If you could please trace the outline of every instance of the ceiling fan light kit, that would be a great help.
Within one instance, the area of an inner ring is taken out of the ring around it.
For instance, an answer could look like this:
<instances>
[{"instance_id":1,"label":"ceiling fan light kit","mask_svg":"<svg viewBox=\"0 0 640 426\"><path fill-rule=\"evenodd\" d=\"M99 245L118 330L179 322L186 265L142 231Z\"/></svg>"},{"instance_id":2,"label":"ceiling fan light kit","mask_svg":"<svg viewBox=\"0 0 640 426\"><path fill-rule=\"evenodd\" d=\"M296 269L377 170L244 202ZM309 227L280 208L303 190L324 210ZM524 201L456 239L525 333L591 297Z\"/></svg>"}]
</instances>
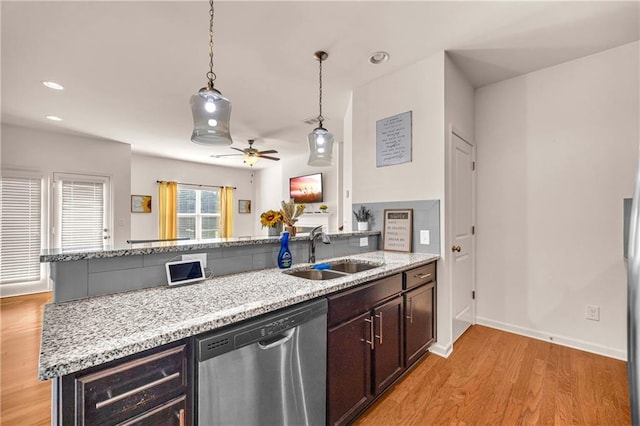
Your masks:
<instances>
[{"instance_id":1,"label":"ceiling fan light kit","mask_svg":"<svg viewBox=\"0 0 640 426\"><path fill-rule=\"evenodd\" d=\"M333 156L332 158L334 137L328 130L323 127L324 118L322 115L322 62L328 58L328 53L322 51L318 51L314 53L314 58L319 61L319 114L318 116L319 126L312 131L308 136L309 149L310 153L307 165L320 167L325 166L331 166L333 163Z\"/></svg>"},{"instance_id":2,"label":"ceiling fan light kit","mask_svg":"<svg viewBox=\"0 0 640 426\"><path fill-rule=\"evenodd\" d=\"M221 92L214 88L214 83L216 76L213 70L213 21L214 13L213 0L210 0L209 23L209 70L207 73L208 82L206 87L202 88L195 94L191 96L190 103L194 122L194 126L191 140L196 143L211 146L231 145L233 141L231 139L229 126L231 111L231 103Z\"/></svg>"}]
</instances>

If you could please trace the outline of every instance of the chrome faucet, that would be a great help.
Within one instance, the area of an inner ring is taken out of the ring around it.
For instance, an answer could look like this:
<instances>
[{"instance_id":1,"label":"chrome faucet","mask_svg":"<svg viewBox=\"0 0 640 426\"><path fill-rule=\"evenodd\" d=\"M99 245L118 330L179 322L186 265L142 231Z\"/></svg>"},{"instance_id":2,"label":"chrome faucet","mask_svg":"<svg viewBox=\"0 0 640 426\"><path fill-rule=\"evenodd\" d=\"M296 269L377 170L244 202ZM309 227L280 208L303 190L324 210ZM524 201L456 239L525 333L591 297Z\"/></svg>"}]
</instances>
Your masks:
<instances>
[{"instance_id":1,"label":"chrome faucet","mask_svg":"<svg viewBox=\"0 0 640 426\"><path fill-rule=\"evenodd\" d=\"M331 240L329 236L322 231L322 224L312 229L309 235L309 263L315 263L316 259L315 255L316 245L316 241L320 236L323 244L330 244Z\"/></svg>"}]
</instances>

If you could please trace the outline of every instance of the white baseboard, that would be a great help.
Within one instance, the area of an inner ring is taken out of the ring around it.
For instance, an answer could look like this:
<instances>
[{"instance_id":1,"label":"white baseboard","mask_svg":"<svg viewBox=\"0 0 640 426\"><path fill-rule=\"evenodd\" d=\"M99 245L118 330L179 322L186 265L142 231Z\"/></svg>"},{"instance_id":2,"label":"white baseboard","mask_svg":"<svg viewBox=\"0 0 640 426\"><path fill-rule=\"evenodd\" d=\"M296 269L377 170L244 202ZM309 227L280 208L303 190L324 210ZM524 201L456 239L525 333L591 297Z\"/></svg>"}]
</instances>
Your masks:
<instances>
[{"instance_id":1,"label":"white baseboard","mask_svg":"<svg viewBox=\"0 0 640 426\"><path fill-rule=\"evenodd\" d=\"M450 344L446 346L436 343L429 348L429 352L435 354L444 358L448 358L451 354L453 350L453 348L452 344Z\"/></svg>"},{"instance_id":2,"label":"white baseboard","mask_svg":"<svg viewBox=\"0 0 640 426\"><path fill-rule=\"evenodd\" d=\"M48 285L48 280L44 280L42 281L26 283L6 284L0 285L0 298L32 294L50 291L52 286Z\"/></svg>"},{"instance_id":3,"label":"white baseboard","mask_svg":"<svg viewBox=\"0 0 640 426\"><path fill-rule=\"evenodd\" d=\"M626 350L619 350L592 343L577 339L570 338L542 331L529 329L522 327L493 320L481 317L476 317L476 324L485 326L544 341L588 352L613 358L627 362L627 354Z\"/></svg>"}]
</instances>

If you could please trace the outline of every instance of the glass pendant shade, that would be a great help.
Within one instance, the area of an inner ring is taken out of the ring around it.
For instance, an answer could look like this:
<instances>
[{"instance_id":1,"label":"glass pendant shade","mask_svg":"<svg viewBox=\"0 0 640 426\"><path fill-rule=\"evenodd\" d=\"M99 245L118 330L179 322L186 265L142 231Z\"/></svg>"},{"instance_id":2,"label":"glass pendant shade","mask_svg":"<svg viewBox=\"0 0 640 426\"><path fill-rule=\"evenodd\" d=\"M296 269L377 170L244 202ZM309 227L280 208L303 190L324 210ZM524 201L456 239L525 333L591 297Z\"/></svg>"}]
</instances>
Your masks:
<instances>
[{"instance_id":1,"label":"glass pendant shade","mask_svg":"<svg viewBox=\"0 0 640 426\"><path fill-rule=\"evenodd\" d=\"M194 127L191 139L193 142L205 145L212 146L231 145L233 141L231 139L229 126L231 110L231 105L230 101L214 88L205 87L191 97L190 103L194 121Z\"/></svg>"},{"instance_id":2,"label":"glass pendant shade","mask_svg":"<svg viewBox=\"0 0 640 426\"><path fill-rule=\"evenodd\" d=\"M333 165L333 158L332 154L333 148L334 138L332 134L322 127L318 127L311 132L308 136L309 148L310 153L308 161L308 166L329 166Z\"/></svg>"},{"instance_id":3,"label":"glass pendant shade","mask_svg":"<svg viewBox=\"0 0 640 426\"><path fill-rule=\"evenodd\" d=\"M245 155L244 162L250 166L252 166L256 164L258 160L258 157L255 155Z\"/></svg>"}]
</instances>

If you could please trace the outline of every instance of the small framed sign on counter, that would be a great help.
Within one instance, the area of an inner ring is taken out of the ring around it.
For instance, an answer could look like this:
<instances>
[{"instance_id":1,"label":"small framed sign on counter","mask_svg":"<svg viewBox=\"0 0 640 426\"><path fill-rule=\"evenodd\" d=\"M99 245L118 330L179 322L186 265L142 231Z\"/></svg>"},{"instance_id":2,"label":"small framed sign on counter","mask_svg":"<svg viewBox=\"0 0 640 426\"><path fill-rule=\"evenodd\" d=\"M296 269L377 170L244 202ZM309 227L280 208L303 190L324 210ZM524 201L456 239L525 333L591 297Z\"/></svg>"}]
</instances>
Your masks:
<instances>
[{"instance_id":1,"label":"small framed sign on counter","mask_svg":"<svg viewBox=\"0 0 640 426\"><path fill-rule=\"evenodd\" d=\"M384 209L384 216L383 239L383 250L403 252L411 252L412 246L412 233L413 235L412 223L413 209Z\"/></svg>"}]
</instances>

